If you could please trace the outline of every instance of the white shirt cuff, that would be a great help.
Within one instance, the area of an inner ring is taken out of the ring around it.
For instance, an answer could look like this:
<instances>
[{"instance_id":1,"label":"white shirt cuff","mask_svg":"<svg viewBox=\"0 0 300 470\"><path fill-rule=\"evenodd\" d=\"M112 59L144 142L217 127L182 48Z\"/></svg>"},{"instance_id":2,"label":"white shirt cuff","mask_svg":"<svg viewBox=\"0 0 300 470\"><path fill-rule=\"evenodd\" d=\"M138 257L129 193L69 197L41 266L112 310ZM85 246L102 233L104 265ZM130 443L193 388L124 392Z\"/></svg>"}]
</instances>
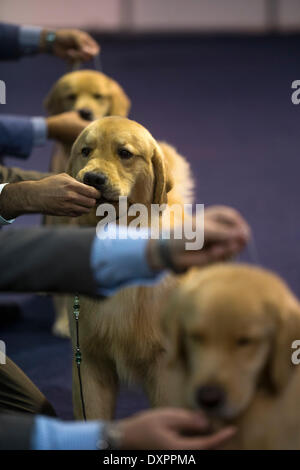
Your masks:
<instances>
[{"instance_id":1,"label":"white shirt cuff","mask_svg":"<svg viewBox=\"0 0 300 470\"><path fill-rule=\"evenodd\" d=\"M101 441L103 426L103 422L99 421L75 422L63 422L57 419L50 418L46 416L36 416L35 423L31 439L31 448L34 450L95 450L99 449L98 445Z\"/></svg>"},{"instance_id":2,"label":"white shirt cuff","mask_svg":"<svg viewBox=\"0 0 300 470\"><path fill-rule=\"evenodd\" d=\"M31 120L33 127L33 145L36 146L41 146L45 145L47 139L47 135L48 131L47 126L46 119L42 117L32 117Z\"/></svg>"},{"instance_id":3,"label":"white shirt cuff","mask_svg":"<svg viewBox=\"0 0 300 470\"><path fill-rule=\"evenodd\" d=\"M125 226L118 226L112 223L105 228L99 230L92 245L91 254L91 264L98 287L99 294L106 296L112 295L120 288L138 285L152 285L160 281L166 273L165 271L154 272L148 265L146 257L146 248L150 234L148 228L143 228L139 230Z\"/></svg>"},{"instance_id":4,"label":"white shirt cuff","mask_svg":"<svg viewBox=\"0 0 300 470\"><path fill-rule=\"evenodd\" d=\"M13 223L15 219L7 220L2 217L1 216L0 214L0 226L3 225L7 225ZM3 183L5 184L0 184L0 196L3 189L8 183Z\"/></svg>"}]
</instances>

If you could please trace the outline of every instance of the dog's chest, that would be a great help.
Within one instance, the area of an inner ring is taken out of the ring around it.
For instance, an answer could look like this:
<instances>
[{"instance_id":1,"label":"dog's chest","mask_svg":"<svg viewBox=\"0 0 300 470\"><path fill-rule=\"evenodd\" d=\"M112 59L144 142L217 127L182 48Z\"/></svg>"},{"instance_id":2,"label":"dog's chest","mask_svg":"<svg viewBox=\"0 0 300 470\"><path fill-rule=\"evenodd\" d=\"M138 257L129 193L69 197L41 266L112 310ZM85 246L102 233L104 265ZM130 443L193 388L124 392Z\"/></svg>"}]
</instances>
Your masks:
<instances>
[{"instance_id":1,"label":"dog's chest","mask_svg":"<svg viewBox=\"0 0 300 470\"><path fill-rule=\"evenodd\" d=\"M103 301L97 301L82 297L81 304L81 328L87 348L92 344L94 349L108 354L111 358L122 357L122 361L142 362L154 355L160 348L160 334L159 317L162 303L174 281L174 277L168 276L160 283L152 287L134 287L123 289L112 297Z\"/></svg>"}]
</instances>

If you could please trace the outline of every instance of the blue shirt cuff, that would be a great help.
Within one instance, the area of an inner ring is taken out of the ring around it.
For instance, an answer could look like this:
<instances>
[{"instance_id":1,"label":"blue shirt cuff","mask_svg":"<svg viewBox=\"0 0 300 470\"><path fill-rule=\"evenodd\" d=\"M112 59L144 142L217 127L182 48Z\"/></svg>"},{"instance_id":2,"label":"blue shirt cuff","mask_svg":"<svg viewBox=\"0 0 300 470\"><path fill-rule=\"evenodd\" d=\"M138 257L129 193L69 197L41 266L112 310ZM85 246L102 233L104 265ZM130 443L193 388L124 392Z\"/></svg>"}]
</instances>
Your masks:
<instances>
[{"instance_id":1,"label":"blue shirt cuff","mask_svg":"<svg viewBox=\"0 0 300 470\"><path fill-rule=\"evenodd\" d=\"M57 419L41 416L36 416L33 431L31 438L31 446L32 450L96 450L100 448L98 446L101 441L101 432L104 425L99 421L77 422L64 422Z\"/></svg>"},{"instance_id":2,"label":"blue shirt cuff","mask_svg":"<svg viewBox=\"0 0 300 470\"><path fill-rule=\"evenodd\" d=\"M42 117L32 117L31 120L33 127L33 146L41 146L45 145L47 138L47 133L48 131L47 126L46 119Z\"/></svg>"},{"instance_id":3,"label":"blue shirt cuff","mask_svg":"<svg viewBox=\"0 0 300 470\"><path fill-rule=\"evenodd\" d=\"M2 217L1 216L0 214L0 226L3 225L7 225L13 223L15 219L7 220ZM3 189L8 183L3 183L5 184L0 184L0 196Z\"/></svg>"},{"instance_id":4,"label":"blue shirt cuff","mask_svg":"<svg viewBox=\"0 0 300 470\"><path fill-rule=\"evenodd\" d=\"M138 230L125 226L118 226L114 224L109 224L105 231L103 227L97 234L93 242L91 252L91 264L95 279L99 288L97 292L101 295L108 296L114 294L116 290L133 285L151 285L161 280L165 272L152 271L147 263L146 254L147 241L149 238L149 229L143 229Z\"/></svg>"},{"instance_id":5,"label":"blue shirt cuff","mask_svg":"<svg viewBox=\"0 0 300 470\"><path fill-rule=\"evenodd\" d=\"M23 54L26 55L37 53L39 49L40 40L42 28L37 26L21 26L19 29L19 42L20 48Z\"/></svg>"}]
</instances>

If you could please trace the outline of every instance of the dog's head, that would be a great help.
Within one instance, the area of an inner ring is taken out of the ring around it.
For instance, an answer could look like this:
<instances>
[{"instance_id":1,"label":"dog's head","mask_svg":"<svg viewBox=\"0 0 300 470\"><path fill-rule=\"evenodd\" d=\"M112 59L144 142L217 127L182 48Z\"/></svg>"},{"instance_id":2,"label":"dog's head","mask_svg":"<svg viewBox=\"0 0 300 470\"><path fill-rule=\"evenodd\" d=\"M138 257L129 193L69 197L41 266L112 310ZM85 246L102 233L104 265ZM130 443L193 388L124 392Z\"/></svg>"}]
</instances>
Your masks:
<instances>
[{"instance_id":1,"label":"dog's head","mask_svg":"<svg viewBox=\"0 0 300 470\"><path fill-rule=\"evenodd\" d=\"M167 173L163 154L158 144L152 136L142 125L128 119L113 116L101 119L93 122L82 132L73 145L68 169L68 173L76 179L99 189L102 201L117 204L120 196L126 196L129 204L138 203L148 206L152 203L162 204L167 202L167 194L171 187L171 183Z\"/></svg>"},{"instance_id":2,"label":"dog's head","mask_svg":"<svg viewBox=\"0 0 300 470\"><path fill-rule=\"evenodd\" d=\"M118 83L102 73L91 70L79 70L64 75L53 86L45 100L44 104L46 109L50 115L59 114L63 112L74 110L81 112L83 118L91 121L106 116L112 115L127 116L130 108L130 100Z\"/></svg>"},{"instance_id":3,"label":"dog's head","mask_svg":"<svg viewBox=\"0 0 300 470\"><path fill-rule=\"evenodd\" d=\"M300 339L300 305L286 285L275 275L264 270L243 265L217 265L199 271L195 270L188 274L181 287L172 297L162 317L162 324L167 346L167 362L169 370L176 369L176 373L182 374L184 387L181 391L181 405L194 408L199 407L219 420L232 420L241 415L251 403L259 389L271 394L278 394L288 383L295 368L291 362L292 342L296 339Z\"/></svg>"}]
</instances>

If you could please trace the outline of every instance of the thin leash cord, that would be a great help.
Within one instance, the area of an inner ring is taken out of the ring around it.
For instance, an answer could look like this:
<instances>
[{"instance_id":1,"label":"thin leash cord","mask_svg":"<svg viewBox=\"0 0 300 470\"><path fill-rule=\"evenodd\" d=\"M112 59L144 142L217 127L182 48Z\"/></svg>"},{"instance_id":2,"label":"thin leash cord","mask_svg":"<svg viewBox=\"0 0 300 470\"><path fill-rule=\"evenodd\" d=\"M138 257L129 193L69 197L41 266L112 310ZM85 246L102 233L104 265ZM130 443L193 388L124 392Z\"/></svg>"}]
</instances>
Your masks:
<instances>
[{"instance_id":1,"label":"thin leash cord","mask_svg":"<svg viewBox=\"0 0 300 470\"><path fill-rule=\"evenodd\" d=\"M101 58L100 53L93 57L93 64L96 71L103 72L102 62ZM68 72L72 72L80 69L82 62L78 60L76 60L68 65Z\"/></svg>"},{"instance_id":2,"label":"thin leash cord","mask_svg":"<svg viewBox=\"0 0 300 470\"><path fill-rule=\"evenodd\" d=\"M94 55L93 63L94 61L94 66L95 70L100 71L98 72L103 72L102 60L101 59L100 53L98 53L95 57Z\"/></svg>"},{"instance_id":3,"label":"thin leash cord","mask_svg":"<svg viewBox=\"0 0 300 470\"><path fill-rule=\"evenodd\" d=\"M79 323L80 307L79 296L75 295L74 299L73 312L75 320L76 330L76 342L75 359L77 370L78 378L80 393L80 397L83 417L85 422L87 420L86 417L85 403L84 400L83 387L81 373L81 369L82 355L80 347L79 330ZM101 61L100 54L96 55L93 60L95 70L102 72L102 65ZM81 62L76 60L71 66L70 71L74 71L80 69Z\"/></svg>"},{"instance_id":4,"label":"thin leash cord","mask_svg":"<svg viewBox=\"0 0 300 470\"><path fill-rule=\"evenodd\" d=\"M254 264L259 265L261 264L259 256L256 242L253 234L252 234L249 241L247 246L248 252L250 258Z\"/></svg>"},{"instance_id":5,"label":"thin leash cord","mask_svg":"<svg viewBox=\"0 0 300 470\"><path fill-rule=\"evenodd\" d=\"M77 368L78 377L80 392L80 396L82 408L83 417L86 422L86 413L84 399L82 382L81 371L82 354L81 353L79 337L79 323L80 307L79 296L75 295L74 299L73 312L75 318L76 330L76 341L75 360Z\"/></svg>"}]
</instances>

